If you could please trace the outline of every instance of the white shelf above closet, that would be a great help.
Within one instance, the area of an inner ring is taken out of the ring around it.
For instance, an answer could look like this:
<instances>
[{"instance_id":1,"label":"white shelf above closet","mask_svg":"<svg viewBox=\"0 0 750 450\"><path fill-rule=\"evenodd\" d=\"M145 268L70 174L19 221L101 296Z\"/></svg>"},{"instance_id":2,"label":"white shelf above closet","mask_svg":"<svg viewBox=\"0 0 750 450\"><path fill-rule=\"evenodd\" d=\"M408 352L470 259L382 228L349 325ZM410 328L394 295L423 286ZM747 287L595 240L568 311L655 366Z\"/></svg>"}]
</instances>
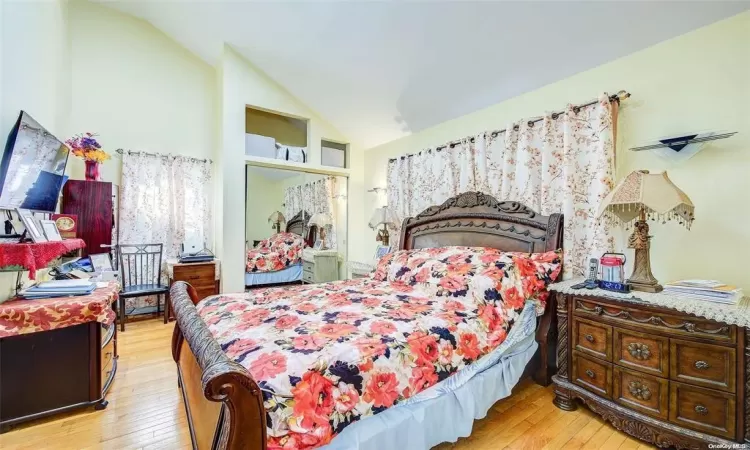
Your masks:
<instances>
[{"instance_id":1,"label":"white shelf above closet","mask_svg":"<svg viewBox=\"0 0 750 450\"><path fill-rule=\"evenodd\" d=\"M257 166L272 168L293 170L311 173L320 173L329 175L350 177L350 169L333 167L310 163L299 163L295 162L249 155L245 155L245 162Z\"/></svg>"}]
</instances>

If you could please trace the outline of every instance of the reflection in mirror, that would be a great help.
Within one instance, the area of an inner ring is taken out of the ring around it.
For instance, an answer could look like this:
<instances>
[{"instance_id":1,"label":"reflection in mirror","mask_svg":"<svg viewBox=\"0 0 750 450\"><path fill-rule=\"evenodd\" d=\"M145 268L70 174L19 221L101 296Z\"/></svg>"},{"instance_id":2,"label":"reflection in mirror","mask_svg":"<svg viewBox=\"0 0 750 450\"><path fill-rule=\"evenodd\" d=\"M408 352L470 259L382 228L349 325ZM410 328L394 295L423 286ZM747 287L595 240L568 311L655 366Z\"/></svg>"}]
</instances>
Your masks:
<instances>
[{"instance_id":1,"label":"reflection in mirror","mask_svg":"<svg viewBox=\"0 0 750 450\"><path fill-rule=\"evenodd\" d=\"M345 278L347 255L347 177L335 176L247 165L246 170L246 240L245 283L246 289L293 284L326 282Z\"/></svg>"}]
</instances>

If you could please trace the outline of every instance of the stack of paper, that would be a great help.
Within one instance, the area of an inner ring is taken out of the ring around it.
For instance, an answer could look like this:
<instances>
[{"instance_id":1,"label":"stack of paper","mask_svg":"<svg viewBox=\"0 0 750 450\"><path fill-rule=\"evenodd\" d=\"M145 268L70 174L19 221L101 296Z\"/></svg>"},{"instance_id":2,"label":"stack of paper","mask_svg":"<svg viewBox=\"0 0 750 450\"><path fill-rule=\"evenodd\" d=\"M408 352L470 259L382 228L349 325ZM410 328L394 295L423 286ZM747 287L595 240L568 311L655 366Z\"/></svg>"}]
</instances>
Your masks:
<instances>
[{"instance_id":1,"label":"stack of paper","mask_svg":"<svg viewBox=\"0 0 750 450\"><path fill-rule=\"evenodd\" d=\"M96 288L96 284L86 280L59 280L43 282L19 292L19 296L26 299L34 299L60 297L86 295L90 294Z\"/></svg>"},{"instance_id":2,"label":"stack of paper","mask_svg":"<svg viewBox=\"0 0 750 450\"><path fill-rule=\"evenodd\" d=\"M716 280L682 280L664 285L664 291L665 293L714 302L732 304L737 303L743 296L742 289L728 285Z\"/></svg>"}]
</instances>

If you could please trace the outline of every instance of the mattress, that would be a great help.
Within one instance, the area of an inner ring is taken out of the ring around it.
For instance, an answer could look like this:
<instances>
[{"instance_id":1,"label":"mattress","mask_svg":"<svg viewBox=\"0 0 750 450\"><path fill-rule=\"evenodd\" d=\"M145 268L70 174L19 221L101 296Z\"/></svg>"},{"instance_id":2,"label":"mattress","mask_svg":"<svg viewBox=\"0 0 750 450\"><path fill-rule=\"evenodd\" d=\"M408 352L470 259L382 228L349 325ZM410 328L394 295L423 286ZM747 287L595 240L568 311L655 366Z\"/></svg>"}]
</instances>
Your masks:
<instances>
[{"instance_id":1,"label":"mattress","mask_svg":"<svg viewBox=\"0 0 750 450\"><path fill-rule=\"evenodd\" d=\"M302 263L300 262L282 270L270 272L265 272L245 273L245 286L256 286L292 282L302 280Z\"/></svg>"}]
</instances>

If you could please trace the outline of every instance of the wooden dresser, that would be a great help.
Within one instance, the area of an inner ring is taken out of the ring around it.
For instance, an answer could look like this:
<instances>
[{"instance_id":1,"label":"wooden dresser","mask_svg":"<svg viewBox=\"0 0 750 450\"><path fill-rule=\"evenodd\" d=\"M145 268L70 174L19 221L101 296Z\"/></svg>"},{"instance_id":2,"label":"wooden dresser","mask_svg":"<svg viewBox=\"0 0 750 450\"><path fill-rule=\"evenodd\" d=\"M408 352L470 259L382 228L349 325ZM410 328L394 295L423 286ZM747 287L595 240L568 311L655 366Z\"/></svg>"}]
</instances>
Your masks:
<instances>
[{"instance_id":1,"label":"wooden dresser","mask_svg":"<svg viewBox=\"0 0 750 450\"><path fill-rule=\"evenodd\" d=\"M558 373L554 378L556 397L553 403L563 410L575 410L577 399L621 430L635 437L662 447L693 448L707 448L709 444L745 443L750 437L747 418L750 383L746 366L750 359L745 328L701 318L674 310L633 300L624 300L601 295L585 295L567 294L553 291L557 301L558 335Z\"/></svg>"},{"instance_id":2,"label":"wooden dresser","mask_svg":"<svg viewBox=\"0 0 750 450\"><path fill-rule=\"evenodd\" d=\"M179 263L175 260L167 260L167 269L170 287L175 281L185 281L195 288L200 299L213 295L219 294L220 290L219 272L220 262L216 259L210 262L192 263ZM173 312L168 298L165 313L165 321L174 319Z\"/></svg>"},{"instance_id":3,"label":"wooden dresser","mask_svg":"<svg viewBox=\"0 0 750 450\"><path fill-rule=\"evenodd\" d=\"M82 407L93 406L98 410L106 408L108 402L105 397L114 380L117 367L117 323L106 325L94 321L58 329L14 336L0 339L0 432L6 432L12 425Z\"/></svg>"}]
</instances>

